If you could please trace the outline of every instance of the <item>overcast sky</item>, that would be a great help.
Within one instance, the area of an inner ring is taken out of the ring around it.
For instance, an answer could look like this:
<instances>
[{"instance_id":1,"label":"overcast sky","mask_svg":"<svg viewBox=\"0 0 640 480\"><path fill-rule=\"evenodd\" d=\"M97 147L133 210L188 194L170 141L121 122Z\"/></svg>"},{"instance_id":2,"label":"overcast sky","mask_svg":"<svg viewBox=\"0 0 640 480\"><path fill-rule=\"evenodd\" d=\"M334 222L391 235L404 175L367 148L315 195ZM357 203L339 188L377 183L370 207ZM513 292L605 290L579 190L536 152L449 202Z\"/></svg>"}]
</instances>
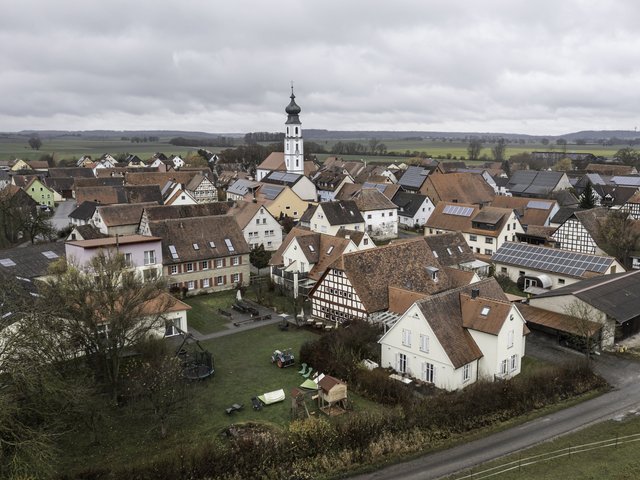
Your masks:
<instances>
[{"instance_id":1,"label":"overcast sky","mask_svg":"<svg viewBox=\"0 0 640 480\"><path fill-rule=\"evenodd\" d=\"M585 129L634 129L640 122L640 1L507 0L503 1L406 1L340 0L309 1L117 0L22 0L4 3L0 13L0 132L27 129L161 129L218 132L282 131L290 83L293 79L303 127L342 130L432 130L560 134Z\"/></svg>"}]
</instances>

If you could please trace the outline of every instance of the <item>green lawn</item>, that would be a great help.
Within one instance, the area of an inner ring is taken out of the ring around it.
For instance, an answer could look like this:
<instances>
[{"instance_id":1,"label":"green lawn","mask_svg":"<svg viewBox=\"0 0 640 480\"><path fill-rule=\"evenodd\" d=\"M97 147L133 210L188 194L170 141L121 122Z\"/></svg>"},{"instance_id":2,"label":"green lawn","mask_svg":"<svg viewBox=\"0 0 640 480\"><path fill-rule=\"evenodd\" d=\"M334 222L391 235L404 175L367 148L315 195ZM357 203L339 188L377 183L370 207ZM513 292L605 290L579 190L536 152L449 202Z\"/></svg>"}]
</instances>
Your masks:
<instances>
[{"instance_id":1,"label":"green lawn","mask_svg":"<svg viewBox=\"0 0 640 480\"><path fill-rule=\"evenodd\" d=\"M91 445L88 433L83 429L60 440L60 449L65 452L62 468L72 470L122 465L161 457L166 452L196 444L218 435L232 423L257 422L283 428L290 420L290 390L305 380L297 373L300 368L299 362L288 368L280 369L270 362L270 356L274 349L292 348L297 356L303 342L317 338L317 333L304 329L293 328L285 332L280 331L275 324L262 327L210 340L201 344L212 353L215 361L215 375L206 381L190 384L181 413L171 420L167 437L161 441L154 420L149 412L142 412L134 406L110 411L103 428L100 445ZM265 407L259 411L253 411L250 397L282 388L286 393L286 401ZM385 408L349 392L356 410ZM228 416L224 410L233 403L244 403L244 409Z\"/></svg>"},{"instance_id":2,"label":"green lawn","mask_svg":"<svg viewBox=\"0 0 640 480\"><path fill-rule=\"evenodd\" d=\"M609 480L622 479L636 479L640 470L640 459L638 452L640 437L640 418L636 415L621 421L610 421L598 424L580 431L540 445L524 451L478 467L450 478L454 479L473 478L495 478L501 480L554 480L605 479ZM515 467L512 471L497 474L510 467ZM545 460L529 465L524 465L538 460ZM603 448L596 448L603 445L611 445ZM586 447L579 447L587 444L594 444Z\"/></svg>"},{"instance_id":3,"label":"green lawn","mask_svg":"<svg viewBox=\"0 0 640 480\"><path fill-rule=\"evenodd\" d=\"M218 309L222 309L231 312L231 306L236 300L236 290L229 290L229 291L186 298L184 302L188 304L193 308L188 313L188 325L203 334L226 330L230 322L228 318L218 313Z\"/></svg>"}]
</instances>

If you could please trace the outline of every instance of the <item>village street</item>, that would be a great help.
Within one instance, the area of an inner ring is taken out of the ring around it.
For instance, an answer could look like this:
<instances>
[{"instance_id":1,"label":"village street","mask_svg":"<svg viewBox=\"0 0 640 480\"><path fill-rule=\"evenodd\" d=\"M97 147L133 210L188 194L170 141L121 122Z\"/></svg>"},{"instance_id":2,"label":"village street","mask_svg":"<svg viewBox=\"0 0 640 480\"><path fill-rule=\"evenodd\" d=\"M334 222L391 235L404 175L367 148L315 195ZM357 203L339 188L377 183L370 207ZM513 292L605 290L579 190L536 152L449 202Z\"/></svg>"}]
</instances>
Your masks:
<instances>
[{"instance_id":1,"label":"village street","mask_svg":"<svg viewBox=\"0 0 640 480\"><path fill-rule=\"evenodd\" d=\"M418 480L437 479L526 448L585 427L591 424L636 412L640 407L640 363L613 355L602 355L595 359L596 371L606 379L615 389L596 398L495 434L446 450L429 454L411 461L394 465L373 473L352 477L359 480L401 480ZM577 354L556 347L531 335L527 342L527 354L537 358L549 360L572 356Z\"/></svg>"}]
</instances>

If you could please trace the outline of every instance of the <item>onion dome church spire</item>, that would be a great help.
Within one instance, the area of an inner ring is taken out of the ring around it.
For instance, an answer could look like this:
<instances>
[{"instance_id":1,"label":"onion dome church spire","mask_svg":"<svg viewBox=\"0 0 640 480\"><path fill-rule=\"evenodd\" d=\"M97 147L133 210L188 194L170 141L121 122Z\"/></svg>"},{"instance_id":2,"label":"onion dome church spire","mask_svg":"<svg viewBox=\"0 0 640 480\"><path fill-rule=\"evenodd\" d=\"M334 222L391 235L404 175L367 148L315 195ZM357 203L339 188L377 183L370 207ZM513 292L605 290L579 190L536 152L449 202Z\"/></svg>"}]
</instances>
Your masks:
<instances>
[{"instance_id":1,"label":"onion dome church spire","mask_svg":"<svg viewBox=\"0 0 640 480\"><path fill-rule=\"evenodd\" d=\"M302 132L301 123L299 117L301 109L295 101L295 96L292 82L291 89L290 104L284 109L288 116L285 125L284 155L286 169L288 173L304 174L304 154Z\"/></svg>"}]
</instances>

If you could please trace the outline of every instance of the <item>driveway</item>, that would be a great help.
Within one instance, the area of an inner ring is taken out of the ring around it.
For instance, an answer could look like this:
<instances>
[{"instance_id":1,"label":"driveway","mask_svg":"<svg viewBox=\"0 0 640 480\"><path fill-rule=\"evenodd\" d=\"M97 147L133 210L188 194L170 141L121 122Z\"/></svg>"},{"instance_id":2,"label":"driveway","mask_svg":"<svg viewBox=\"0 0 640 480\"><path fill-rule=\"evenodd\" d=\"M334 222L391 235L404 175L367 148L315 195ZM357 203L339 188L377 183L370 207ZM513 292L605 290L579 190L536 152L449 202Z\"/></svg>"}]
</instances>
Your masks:
<instances>
[{"instance_id":1,"label":"driveway","mask_svg":"<svg viewBox=\"0 0 640 480\"><path fill-rule=\"evenodd\" d=\"M437 479L507 455L579 429L595 423L621 416L637 410L640 406L640 363L612 355L604 354L595 358L594 362L596 370L615 387L612 391L582 403L495 434L446 450L429 454L414 460L391 466L370 474L352 477L361 480L369 479L383 480L400 479L418 480ZM527 354L537 358L553 359L575 358L575 353L545 342L532 334L527 341Z\"/></svg>"},{"instance_id":2,"label":"driveway","mask_svg":"<svg viewBox=\"0 0 640 480\"><path fill-rule=\"evenodd\" d=\"M76 207L76 203L74 199L70 199L58 203L54 211L54 215L50 219L53 225L56 230L61 230L67 227L70 222L68 216Z\"/></svg>"}]
</instances>

